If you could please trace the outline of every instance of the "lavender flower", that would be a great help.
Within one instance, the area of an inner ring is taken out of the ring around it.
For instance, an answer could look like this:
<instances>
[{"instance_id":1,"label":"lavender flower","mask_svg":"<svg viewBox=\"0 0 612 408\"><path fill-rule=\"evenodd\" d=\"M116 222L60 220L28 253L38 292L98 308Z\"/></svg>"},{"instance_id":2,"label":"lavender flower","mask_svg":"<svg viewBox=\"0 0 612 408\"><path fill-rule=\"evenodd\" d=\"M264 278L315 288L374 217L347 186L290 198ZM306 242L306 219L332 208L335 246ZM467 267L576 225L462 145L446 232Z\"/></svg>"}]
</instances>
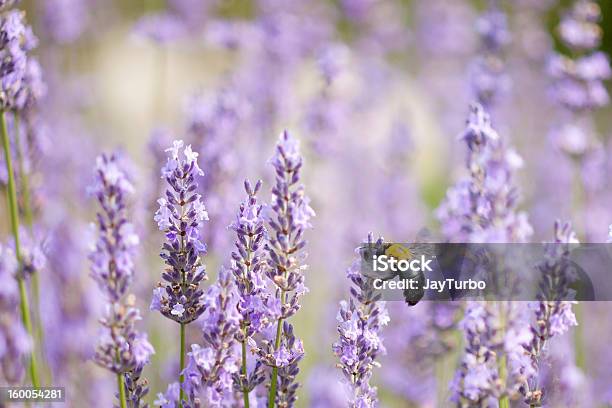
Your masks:
<instances>
[{"instance_id":1,"label":"lavender flower","mask_svg":"<svg viewBox=\"0 0 612 408\"><path fill-rule=\"evenodd\" d=\"M168 385L167 391L164 393L158 393L157 398L154 402L155 406L163 408L174 408L178 407L177 402L179 399L180 387L178 383L173 383Z\"/></svg>"},{"instance_id":2,"label":"lavender flower","mask_svg":"<svg viewBox=\"0 0 612 408\"><path fill-rule=\"evenodd\" d=\"M606 105L610 99L603 81L610 78L612 74L608 57L603 53L595 50L600 44L602 31L598 25L601 13L597 3L589 0L579 0L561 20L558 29L561 40L573 51L573 56L569 57L562 54L556 53L551 56L548 66L548 72L553 81L553 96L556 102L573 112L581 112L595 109Z\"/></svg>"},{"instance_id":3,"label":"lavender flower","mask_svg":"<svg viewBox=\"0 0 612 408\"><path fill-rule=\"evenodd\" d=\"M458 242L523 242L531 235L532 230L524 213L517 213L518 191L513 184L513 172L522 166L522 160L514 150L508 147L491 125L490 117L479 104L472 104L466 130L460 136L468 146L467 166L469 173L469 178L462 180L449 190L445 200L437 211L444 232L447 237Z\"/></svg>"},{"instance_id":4,"label":"lavender flower","mask_svg":"<svg viewBox=\"0 0 612 408\"><path fill-rule=\"evenodd\" d=\"M485 302L473 301L468 304L461 326L464 332L465 346L464 355L451 386L453 400L459 407L490 406L504 399L516 399L523 383L530 374L522 345L531 341L532 335L525 321L525 309L515 302Z\"/></svg>"},{"instance_id":5,"label":"lavender flower","mask_svg":"<svg viewBox=\"0 0 612 408\"><path fill-rule=\"evenodd\" d=\"M133 258L135 249L139 242L139 238L134 231L133 225L128 221L125 198L134 191L132 185L123 172L115 156L103 155L97 158L95 182L90 191L97 199L102 211L98 213L97 217L99 236L94 249L90 255L90 259L92 267L92 276L106 296L114 303L125 295L133 277Z\"/></svg>"},{"instance_id":6,"label":"lavender flower","mask_svg":"<svg viewBox=\"0 0 612 408\"><path fill-rule=\"evenodd\" d=\"M15 10L11 10L4 14L0 15L0 109L5 110L13 109L19 107L18 95L23 92L23 88L25 85L25 79L28 69L28 58L27 53L37 45L37 39L33 34L30 27L25 25L25 13Z\"/></svg>"},{"instance_id":7,"label":"lavender flower","mask_svg":"<svg viewBox=\"0 0 612 408\"><path fill-rule=\"evenodd\" d=\"M77 41L91 25L91 1L87 0L57 0L50 2L44 2L43 17L44 28L54 42L62 45L71 44Z\"/></svg>"},{"instance_id":8,"label":"lavender flower","mask_svg":"<svg viewBox=\"0 0 612 408\"><path fill-rule=\"evenodd\" d=\"M139 310L134 307L135 298L131 296L126 299L125 304L117 303L109 304L104 316L100 321L105 331L99 341L94 358L97 364L117 374L125 374L137 369L148 363L150 357L155 351L148 341L146 335L136 333L135 323L141 319Z\"/></svg>"},{"instance_id":9,"label":"lavender flower","mask_svg":"<svg viewBox=\"0 0 612 408\"><path fill-rule=\"evenodd\" d=\"M558 103L570 110L578 112L596 109L605 106L609 101L609 96L603 81L609 79L612 74L608 58L603 52L596 52L590 55L573 60L568 57L558 54L551 57L548 67L549 74L554 81L553 96Z\"/></svg>"},{"instance_id":10,"label":"lavender flower","mask_svg":"<svg viewBox=\"0 0 612 408\"><path fill-rule=\"evenodd\" d=\"M388 323L389 319L384 302L379 302L381 294L376 294L373 288L373 279L365 276L360 272L360 261L356 261L347 271L347 276L353 285L350 290L350 297L348 301L341 301L337 319L338 325L339 341L333 344L333 351L340 361L338 366L342 371L350 389L350 407L372 407L377 406L377 389L369 384L373 367L379 365L376 361L377 356L385 351L380 333L382 327ZM369 245L381 246L383 242L380 238L374 243L370 235L368 241Z\"/></svg>"},{"instance_id":11,"label":"lavender flower","mask_svg":"<svg viewBox=\"0 0 612 408\"><path fill-rule=\"evenodd\" d=\"M297 184L300 179L300 172L302 165L302 158L299 152L298 142L285 131L281 136L276 148L276 152L271 161L276 173L275 184L272 190L271 206L272 212L268 220L270 235L266 248L270 259L270 267L266 271L280 293L285 294L281 297L281 319L289 318L299 310L299 297L306 291L303 272L308 267L300 263L306 255L303 250L306 245L304 238L305 229L311 228L310 219L315 214L309 204L310 200L305 194L303 186ZM289 293L291 298L285 298Z\"/></svg>"},{"instance_id":12,"label":"lavender flower","mask_svg":"<svg viewBox=\"0 0 612 408\"><path fill-rule=\"evenodd\" d=\"M276 403L278 407L293 407L297 399L297 391L300 385L296 381L296 377L299 373L299 369L298 365L304 355L303 343L295 337L292 325L285 321L282 329L280 346L273 355L274 359L274 366L278 368L278 375L279 381L276 398Z\"/></svg>"},{"instance_id":13,"label":"lavender flower","mask_svg":"<svg viewBox=\"0 0 612 408\"><path fill-rule=\"evenodd\" d=\"M32 276L33 274L41 272L46 266L47 261L45 251L44 244L37 231L29 231L24 228L20 228L20 249L21 261L20 268L17 275L24 278ZM14 242L12 242L13 249L14 251Z\"/></svg>"},{"instance_id":14,"label":"lavender flower","mask_svg":"<svg viewBox=\"0 0 612 408\"><path fill-rule=\"evenodd\" d=\"M197 193L198 185L195 178L203 176L203 172L199 167L197 162L198 154L192 150L191 145L183 148L183 141L174 141L173 146L165 150L170 154L161 172L169 187L165 190L165 196L158 200L159 208L154 217L160 230L164 231L166 239L160 255L167 267L162 274L163 282L158 283L158 287L154 289L150 309L159 311L166 317L180 324L180 351L179 384L186 388L190 383L184 380L185 326L200 317L205 312L204 292L199 286L207 277L206 270L201 258L206 252L206 246L201 238L201 230L204 221L208 220L208 214L199 194ZM179 404L183 404L184 388L180 388Z\"/></svg>"},{"instance_id":15,"label":"lavender flower","mask_svg":"<svg viewBox=\"0 0 612 408\"><path fill-rule=\"evenodd\" d=\"M46 96L47 88L42 75L42 68L38 60L33 57L29 57L26 64L25 73L23 79L23 85L16 96L16 106L19 111L30 111Z\"/></svg>"},{"instance_id":16,"label":"lavender flower","mask_svg":"<svg viewBox=\"0 0 612 408\"><path fill-rule=\"evenodd\" d=\"M349 105L335 90L333 85L346 69L350 55L347 47L340 44L333 44L326 47L321 53L317 60L318 69L323 81L323 87L308 105L304 119L306 127L313 138L311 142L317 153L327 154L338 149L342 143L338 140L338 135L343 126Z\"/></svg>"},{"instance_id":17,"label":"lavender flower","mask_svg":"<svg viewBox=\"0 0 612 408\"><path fill-rule=\"evenodd\" d=\"M0 367L0 381L6 384L16 384L21 380L24 370L23 362L27 357L32 347L32 342L19 317L18 307L19 303L19 291L16 278L18 263L14 252L8 247L0 246L0 280L2 284L0 288L0 346Z\"/></svg>"},{"instance_id":18,"label":"lavender flower","mask_svg":"<svg viewBox=\"0 0 612 408\"><path fill-rule=\"evenodd\" d=\"M7 8L5 9L7 9L14 6L16 4L21 0L0 0L0 10Z\"/></svg>"},{"instance_id":19,"label":"lavender flower","mask_svg":"<svg viewBox=\"0 0 612 408\"><path fill-rule=\"evenodd\" d=\"M210 287L206 295L206 309L202 321L202 329L204 348L194 343L191 347L192 351L188 355L189 359L187 366L183 372L185 383L183 387L188 393L189 403L197 407L199 390L203 387L206 392L206 400L209 406L219 407L231 405L233 393L233 376L239 369L236 335L240 329L240 317L237 306L238 298L231 271L223 268L220 272L217 283Z\"/></svg>"},{"instance_id":20,"label":"lavender flower","mask_svg":"<svg viewBox=\"0 0 612 408\"><path fill-rule=\"evenodd\" d=\"M126 373L125 377L126 399L127 407L132 408L146 408L149 406L143 402L143 401L149 390L147 379L141 379L143 365L139 365L133 370ZM146 353L153 353L152 346L149 350L150 345L140 348L139 353L138 351L139 356L138 360L142 361L142 359ZM147 344L141 343L142 346Z\"/></svg>"},{"instance_id":21,"label":"lavender flower","mask_svg":"<svg viewBox=\"0 0 612 408\"><path fill-rule=\"evenodd\" d=\"M499 96L507 92L510 86L510 80L505 70L503 55L504 49L510 41L510 34L508 30L506 16L496 0L490 0L488 9L479 17L476 27L481 43L481 53L471 66L470 79L473 92L477 101L485 107L490 108L498 100Z\"/></svg>"},{"instance_id":22,"label":"lavender flower","mask_svg":"<svg viewBox=\"0 0 612 408\"><path fill-rule=\"evenodd\" d=\"M271 214L268 220L270 236L265 248L270 259L266 274L276 286L275 296L280 300L280 314L277 324L277 333L273 342L264 341L258 352L263 364L273 367L268 405L277 404L290 404L294 399L296 386L291 385L296 374L297 364L303 353L302 343L294 338L292 326L283 321L296 313L300 309L299 299L307 290L304 284L304 272L308 267L303 263L306 256L304 250L306 243L304 236L306 229L311 228L310 219L315 214L309 204L309 199L305 194L303 186L298 185L302 163L297 140L293 138L285 130L276 146L276 150L271 162L275 170L275 184L272 189ZM285 388L276 393L277 375L281 378L281 385Z\"/></svg>"},{"instance_id":23,"label":"lavender flower","mask_svg":"<svg viewBox=\"0 0 612 408\"><path fill-rule=\"evenodd\" d=\"M513 185L513 173L522 163L521 158L505 144L498 133L492 128L489 116L479 104L473 104L471 110L467 128L460 137L468 146L467 166L470 176L448 191L446 199L438 211L444 233L449 239L461 242L524 242L532 231L525 215L516 212L519 191ZM528 376L528 363L522 345L532 339L526 319L526 309L515 302L476 302L469 302L461 326L464 332L466 348L452 386L454 402L459 406L487 406L494 403L507 406L508 400L518 398L520 387ZM491 283L501 287L498 278L500 274L489 272ZM511 290L512 284L506 283L505 290Z\"/></svg>"},{"instance_id":24,"label":"lavender flower","mask_svg":"<svg viewBox=\"0 0 612 408\"><path fill-rule=\"evenodd\" d=\"M96 363L116 374L119 380L119 397L122 407L126 403L126 399L130 399L130 407L141 407L141 399L146 393L146 381L139 380L141 370L154 352L145 334L138 333L135 328L135 322L141 319L139 311L134 305L135 299L133 295L126 296L129 285L133 278L133 259L135 248L139 240L128 220L125 198L133 189L115 156L102 155L96 161L96 178L91 190L99 202L101 210L97 215L98 225L98 238L90 256L92 276L108 301L105 314L100 321L103 331L97 346L94 359Z\"/></svg>"},{"instance_id":25,"label":"lavender flower","mask_svg":"<svg viewBox=\"0 0 612 408\"><path fill-rule=\"evenodd\" d=\"M167 241L160 256L168 267L162 275L163 280L154 291L150 308L161 312L164 316L181 324L187 324L197 319L204 311L203 292L200 288L201 282L207 278L205 267L199 258L206 253L206 245L201 241L200 232L204 221L209 219L200 195L195 192L198 187L195 177L204 175L197 163L198 153L193 152L190 145L183 148L183 141L175 141L172 148L165 150L170 153L167 163L162 170L162 176L169 185L164 196L158 200L159 208L154 217L160 230L164 231Z\"/></svg>"},{"instance_id":26,"label":"lavender flower","mask_svg":"<svg viewBox=\"0 0 612 408\"><path fill-rule=\"evenodd\" d=\"M576 0L569 12L564 15L557 29L562 40L575 51L582 51L595 48L599 45L602 35L602 31L598 24L601 17L601 12L597 3L590 0Z\"/></svg>"},{"instance_id":27,"label":"lavender flower","mask_svg":"<svg viewBox=\"0 0 612 408\"><path fill-rule=\"evenodd\" d=\"M546 254L546 260L541 263L538 268L542 274L541 289L535 312L535 320L531 327L533 338L524 347L531 361L532 374L521 391L525 397L525 402L533 406L540 406L545 396L543 389L539 385L539 380L538 376L546 344L552 338L563 334L568 331L570 327L578 324L572 309L572 302L561 300L567 298L569 293L568 285L571 281L569 274L569 257L570 245L579 243L571 228L571 224L567 223L562 224L556 220L554 227L554 242L549 245Z\"/></svg>"},{"instance_id":28,"label":"lavender flower","mask_svg":"<svg viewBox=\"0 0 612 408\"><path fill-rule=\"evenodd\" d=\"M232 270L240 298L238 309L241 314L241 322L242 334L237 335L239 339L243 340L263 331L270 323L270 312L271 306L269 297L265 291L266 287L264 273L266 264L265 259L264 246L267 235L263 210L263 205L259 204L256 196L261 187L261 181L257 181L254 189L247 179L244 185L248 197L241 204L236 219L229 227L236 232L235 249L232 253ZM276 309L281 310L277 305Z\"/></svg>"},{"instance_id":29,"label":"lavender flower","mask_svg":"<svg viewBox=\"0 0 612 408\"><path fill-rule=\"evenodd\" d=\"M235 249L232 253L232 272L239 298L237 304L237 308L240 315L239 325L240 329L236 334L236 340L242 344L242 354L241 371L234 376L234 387L244 394L245 406L251 391L264 380L262 364L258 362L251 373L248 372L246 351L248 339L260 334L272 324L280 316L280 301L267 292L264 271L266 265L265 258L264 246L267 235L263 213L263 206L257 202L257 194L261 187L261 180L253 187L247 179L244 185L247 196L240 206L236 219L229 227L236 232Z\"/></svg>"}]
</instances>

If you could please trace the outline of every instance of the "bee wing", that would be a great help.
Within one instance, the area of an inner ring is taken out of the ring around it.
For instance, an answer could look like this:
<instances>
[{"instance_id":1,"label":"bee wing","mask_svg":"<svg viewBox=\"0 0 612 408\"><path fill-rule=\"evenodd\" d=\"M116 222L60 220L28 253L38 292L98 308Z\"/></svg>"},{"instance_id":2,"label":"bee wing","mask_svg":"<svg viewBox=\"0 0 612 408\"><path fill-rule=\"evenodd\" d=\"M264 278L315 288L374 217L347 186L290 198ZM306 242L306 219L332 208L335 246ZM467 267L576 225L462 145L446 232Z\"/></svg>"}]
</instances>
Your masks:
<instances>
[{"instance_id":1,"label":"bee wing","mask_svg":"<svg viewBox=\"0 0 612 408\"><path fill-rule=\"evenodd\" d=\"M420 229L415 238L415 242L418 243L432 243L436 242L436 239L433 234L429 229L425 228L421 229L421 231Z\"/></svg>"},{"instance_id":2,"label":"bee wing","mask_svg":"<svg viewBox=\"0 0 612 408\"><path fill-rule=\"evenodd\" d=\"M388 280L392 279L398 274L397 272L388 270L383 272L381 271L374 271L370 266L362 268L362 274L367 277L373 279L377 279Z\"/></svg>"},{"instance_id":3,"label":"bee wing","mask_svg":"<svg viewBox=\"0 0 612 408\"><path fill-rule=\"evenodd\" d=\"M415 243L408 246L415 258L422 255L428 256L426 257L431 257L436 254L435 244L431 243Z\"/></svg>"}]
</instances>

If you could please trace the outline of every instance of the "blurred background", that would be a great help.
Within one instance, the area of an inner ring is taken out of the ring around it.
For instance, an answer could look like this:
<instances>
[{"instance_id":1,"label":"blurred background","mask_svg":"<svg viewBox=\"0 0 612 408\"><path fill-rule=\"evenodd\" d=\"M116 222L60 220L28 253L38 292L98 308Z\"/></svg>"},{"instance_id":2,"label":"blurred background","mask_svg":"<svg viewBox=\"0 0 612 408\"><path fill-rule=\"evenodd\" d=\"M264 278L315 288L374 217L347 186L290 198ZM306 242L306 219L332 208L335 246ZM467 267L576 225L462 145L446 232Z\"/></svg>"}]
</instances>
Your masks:
<instances>
[{"instance_id":1,"label":"blurred background","mask_svg":"<svg viewBox=\"0 0 612 408\"><path fill-rule=\"evenodd\" d=\"M209 247L206 263L211 275L229 261L233 232L226 230L243 198L242 180L264 179L262 199L268 200L273 174L269 161L279 134L285 129L298 138L305 158L303 182L317 215L308 234L307 294L293 324L307 351L298 379L302 386L297 406L332 407L346 405L331 345L336 339L337 302L349 295L345 272L354 257L353 249L371 232L397 242L410 242L424 228L441 237L436 211L449 188L465 174L466 146L457 138L464 128L470 102L485 98L494 126L524 160L515 180L521 194L519 207L528 213L535 243L551 238L554 219L571 220L581 241L606 242L612 217L610 105L603 98L579 107L563 98L578 98L572 90L561 90L559 75L550 65L556 54L578 59L585 51L565 42L558 28L576 2L547 0L481 1L455 0L317 0L311 1L283 0L23 0L20 5L40 42L34 53L40 60L47 91L40 104L35 161L32 166L38 230L47 261L41 276L41 307L45 331L45 358L50 362L54 384L67 387L70 395L80 395L66 406L112 406L114 379L90 361L103 298L88 274L87 252L96 203L87 194L97 154L117 150L125 157L135 184L134 216L142 242L134 287L144 317L142 324L157 352L144 374L151 384L150 403L174 378L178 362L177 325L148 309L153 289L163 269L158 253L163 237L152 220L163 185L159 172L172 139L183 139L199 151L204 175L204 201L211 217L203 237ZM384 335L388 351L374 375L383 407L434 407L447 405L449 385L461 351L461 336L455 325L432 337L430 320L435 318L427 304L412 308L400 303L389 305L392 320ZM612 313L606 304L590 303L581 312L582 349L576 350L573 331L552 348L555 359L566 360L578 352L579 364L565 369L554 387L560 395L589 395L588 400L561 399L549 406L612 406L612 356L606 343L612 330ZM612 2L601 0L601 39L587 52L612 51ZM609 90L606 73L588 79ZM194 324L188 338L197 343L200 333ZM503 17L486 20L491 9Z\"/></svg>"}]
</instances>

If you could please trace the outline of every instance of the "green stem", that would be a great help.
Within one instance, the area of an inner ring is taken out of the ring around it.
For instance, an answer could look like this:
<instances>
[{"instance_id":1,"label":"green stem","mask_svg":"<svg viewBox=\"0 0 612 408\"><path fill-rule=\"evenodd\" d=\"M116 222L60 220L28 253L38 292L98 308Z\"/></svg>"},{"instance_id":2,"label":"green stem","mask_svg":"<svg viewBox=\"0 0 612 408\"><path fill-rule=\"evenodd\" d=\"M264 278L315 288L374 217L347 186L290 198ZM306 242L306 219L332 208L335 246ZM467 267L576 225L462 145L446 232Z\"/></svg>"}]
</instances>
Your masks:
<instances>
[{"instance_id":1,"label":"green stem","mask_svg":"<svg viewBox=\"0 0 612 408\"><path fill-rule=\"evenodd\" d=\"M505 386L507 375L507 367L506 369L507 361L507 357L504 355L500 358L499 363L499 373L500 379ZM503 395L499 400L499 408L509 408L509 398L507 395Z\"/></svg>"},{"instance_id":2,"label":"green stem","mask_svg":"<svg viewBox=\"0 0 612 408\"><path fill-rule=\"evenodd\" d=\"M586 358L584 338L583 333L582 326L580 325L574 328L575 355L575 360L576 366L586 373ZM580 322L584 322L584 305L580 302L574 305L574 310L576 321Z\"/></svg>"},{"instance_id":3,"label":"green stem","mask_svg":"<svg viewBox=\"0 0 612 408\"><path fill-rule=\"evenodd\" d=\"M182 408L182 403L184 396L183 386L184 378L183 372L185 365L185 324L181 322L180 327L180 360L179 383L180 392L179 401L179 407Z\"/></svg>"},{"instance_id":4,"label":"green stem","mask_svg":"<svg viewBox=\"0 0 612 408\"><path fill-rule=\"evenodd\" d=\"M272 408L274 407L276 395L278 378L278 367L273 367L270 386L268 401L268 408ZM284 319L280 318L278 320L276 333L275 344L275 350L279 350L280 344L283 320ZM281 305L284 304L284 300L285 294L283 290L281 293Z\"/></svg>"},{"instance_id":5,"label":"green stem","mask_svg":"<svg viewBox=\"0 0 612 408\"><path fill-rule=\"evenodd\" d=\"M587 192L584 187L581 179L579 162L575 162L574 168L573 191L574 198L572 211L576 220L580 219L583 223L582 228L585 241L589 241L587 224L584 218L587 196ZM584 316L583 309L584 307L580 302L573 307L577 322L582 323L574 328L575 365L584 372L586 368L586 357L584 340L583 338Z\"/></svg>"},{"instance_id":6,"label":"green stem","mask_svg":"<svg viewBox=\"0 0 612 408\"><path fill-rule=\"evenodd\" d=\"M504 353L498 360L498 368L499 376L501 383L504 388L506 387L507 377L507 357ZM503 303L499 301L498 305L499 311L498 309L500 324L500 330L502 333L502 337L505 336L506 327L506 311ZM499 408L509 408L509 399L508 395L503 395L498 402Z\"/></svg>"},{"instance_id":7,"label":"green stem","mask_svg":"<svg viewBox=\"0 0 612 408\"><path fill-rule=\"evenodd\" d=\"M32 337L32 326L27 295L27 292L25 282L23 278L19 278L18 280L20 295L20 307L22 316L22 320L25 327L29 335ZM34 387L39 387L40 383L38 377L37 367L35 355L34 346L30 354L29 365L29 370L31 382Z\"/></svg>"},{"instance_id":8,"label":"green stem","mask_svg":"<svg viewBox=\"0 0 612 408\"><path fill-rule=\"evenodd\" d=\"M0 113L0 122L2 141L4 151L8 177L8 200L10 216L11 228L15 243L15 254L18 262L21 264L21 259L19 233L19 218L18 213L17 198L9 139L5 115L3 109ZM32 333L32 326L27 292L23 276L18 275L17 279L20 291L20 306L23 324L29 335L33 338ZM33 349L30 354L29 369L31 382L34 387L39 387L38 375L37 372L35 354L35 348L33 345Z\"/></svg>"},{"instance_id":9,"label":"green stem","mask_svg":"<svg viewBox=\"0 0 612 408\"><path fill-rule=\"evenodd\" d=\"M117 376L117 381L119 392L120 408L127 408L126 397L124 382L124 377L122 373L118 373Z\"/></svg>"},{"instance_id":10,"label":"green stem","mask_svg":"<svg viewBox=\"0 0 612 408\"><path fill-rule=\"evenodd\" d=\"M18 162L21 185L22 202L22 206L25 224L31 229L33 225L33 213L30 205L31 201L29 182L29 178L24 166L25 162L22 147L20 131L20 120L19 115L16 111L14 114L14 122L16 141L16 150Z\"/></svg>"},{"instance_id":11,"label":"green stem","mask_svg":"<svg viewBox=\"0 0 612 408\"><path fill-rule=\"evenodd\" d=\"M242 372L245 382L247 379L247 357L246 344L246 340L242 340ZM243 394L244 408L249 408L249 394L248 390L246 386L244 386L243 389Z\"/></svg>"},{"instance_id":12,"label":"green stem","mask_svg":"<svg viewBox=\"0 0 612 408\"><path fill-rule=\"evenodd\" d=\"M20 131L20 120L18 112L14 112L14 124L16 140L16 150L21 184L22 206L24 218L24 222L31 234L33 234L33 229L34 219L31 204L31 200L29 180L29 176L25 168L25 158L22 149L22 143ZM42 320L40 317L40 299L39 280L38 273L34 273L31 278L32 302L32 308L35 324L35 331L37 342L40 346L44 344L44 331L42 325ZM49 370L49 376L51 375Z\"/></svg>"}]
</instances>

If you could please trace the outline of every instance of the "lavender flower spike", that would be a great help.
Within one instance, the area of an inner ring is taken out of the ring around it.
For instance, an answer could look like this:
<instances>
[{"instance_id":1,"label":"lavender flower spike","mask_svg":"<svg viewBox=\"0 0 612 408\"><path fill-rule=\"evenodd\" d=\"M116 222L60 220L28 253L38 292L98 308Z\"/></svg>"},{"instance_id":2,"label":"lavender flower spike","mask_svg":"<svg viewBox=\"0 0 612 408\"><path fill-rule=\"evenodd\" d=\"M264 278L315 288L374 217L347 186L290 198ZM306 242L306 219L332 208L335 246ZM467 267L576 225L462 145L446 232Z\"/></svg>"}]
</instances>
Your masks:
<instances>
[{"instance_id":1,"label":"lavender flower spike","mask_svg":"<svg viewBox=\"0 0 612 408\"><path fill-rule=\"evenodd\" d=\"M233 399L233 376L239 371L238 352L237 348L236 335L240 328L239 323L240 319L237 307L238 298L231 271L224 268L220 271L217 283L210 287L206 295L206 310L203 316L202 329L204 348L197 344L192 344L187 366L183 372L185 380L183 387L188 392L188 400L184 407L195 407L200 405L198 396L204 387L207 406L214 407L235 406Z\"/></svg>"},{"instance_id":2,"label":"lavender flower spike","mask_svg":"<svg viewBox=\"0 0 612 408\"><path fill-rule=\"evenodd\" d=\"M341 301L337 318L338 324L339 341L333 344L333 350L339 361L338 366L342 371L350 389L350 407L357 408L377 406L377 389L369 384L373 367L377 366L376 357L385 351L380 334L380 329L390 321L384 303L379 301L380 296L374 293L372 279L365 276L360 272L360 261L355 261L347 271L347 276L353 285L350 290L350 297L348 301ZM380 238L373 243L371 234L368 238L369 245L379 247L384 242Z\"/></svg>"},{"instance_id":3,"label":"lavender flower spike","mask_svg":"<svg viewBox=\"0 0 612 408\"><path fill-rule=\"evenodd\" d=\"M299 299L307 290L304 284L304 272L308 265L302 263L307 254L303 251L306 245L304 234L306 229L311 228L310 219L315 214L309 203L309 199L305 194L303 186L298 185L302 163L297 140L293 139L286 130L277 144L275 153L271 161L276 173L271 202L272 213L268 221L270 234L266 247L269 258L269 268L265 271L276 287L276 297L280 300L281 312L277 322L277 330L274 344L267 343L267 347L273 347L273 354L264 350L264 355L277 354L284 348L288 357L279 358L271 364L273 368L268 403L268 407L272 408L276 404L288 403L280 399L293 399L293 393L276 395L279 368L296 362L301 351L301 343L294 340L291 326L282 324L284 320L294 315L300 308ZM294 377L293 369L290 373L284 373ZM288 390L296 391L291 386ZM272 361L266 360L269 365Z\"/></svg>"},{"instance_id":4,"label":"lavender flower spike","mask_svg":"<svg viewBox=\"0 0 612 408\"><path fill-rule=\"evenodd\" d=\"M17 108L19 107L19 95L23 93L23 88L26 86L27 64L28 59L27 52L33 49L37 43L37 39L33 34L30 27L25 24L24 17L25 13L17 10L11 10L0 16L0 109L4 111Z\"/></svg>"},{"instance_id":5,"label":"lavender flower spike","mask_svg":"<svg viewBox=\"0 0 612 408\"><path fill-rule=\"evenodd\" d=\"M162 276L163 281L154 291L151 309L160 311L164 316L181 324L187 324L197 319L204 312L203 293L199 286L201 282L207 278L205 267L199 258L206 253L206 246L202 241L200 235L202 223L209 219L200 195L196 193L197 187L196 176L204 175L197 163L198 153L192 151L190 145L183 149L183 141L175 141L172 147L165 151L171 154L162 170L162 177L169 184L164 196L158 200L159 208L154 217L160 230L164 231L167 242L163 244L161 256L167 266Z\"/></svg>"},{"instance_id":6,"label":"lavender flower spike","mask_svg":"<svg viewBox=\"0 0 612 408\"><path fill-rule=\"evenodd\" d=\"M506 15L496 0L489 0L488 8L479 18L476 26L481 42L480 54L470 66L470 80L472 90L477 101L487 108L491 109L500 96L506 93L510 89L511 82L506 70L503 53L511 38L507 25Z\"/></svg>"},{"instance_id":7,"label":"lavender flower spike","mask_svg":"<svg viewBox=\"0 0 612 408\"><path fill-rule=\"evenodd\" d=\"M135 324L140 318L139 310L134 307L134 295L127 295L128 288L133 278L134 270L133 258L135 249L139 241L132 224L128 220L126 196L134 190L115 156L103 155L97 158L95 182L90 190L98 200L101 210L97 215L97 240L90 256L92 276L104 294L108 302L104 317L100 321L103 327L103 332L97 346L94 359L96 363L116 374L118 379L120 407L128 406L133 407L144 406L142 399L148 391L145 380L140 380L140 373L154 351L145 334L136 332Z\"/></svg>"},{"instance_id":8,"label":"lavender flower spike","mask_svg":"<svg viewBox=\"0 0 612 408\"><path fill-rule=\"evenodd\" d=\"M446 198L437 211L444 235L457 242L525 242L533 231L525 213L516 211L519 201L519 191L514 185L514 173L523 163L522 159L500 136L492 126L489 114L478 103L471 104L466 130L459 136L467 144L468 150L466 166L470 175L448 190Z\"/></svg>"},{"instance_id":9,"label":"lavender flower spike","mask_svg":"<svg viewBox=\"0 0 612 408\"><path fill-rule=\"evenodd\" d=\"M526 310L517 302L470 301L467 306L465 316L460 325L463 330L465 347L464 354L451 386L452 400L459 407L470 407L507 406L509 400L515 400L520 396L521 388L527 378L532 374L522 345L531 342L532 335L526 322Z\"/></svg>"},{"instance_id":10,"label":"lavender flower spike","mask_svg":"<svg viewBox=\"0 0 612 408\"><path fill-rule=\"evenodd\" d=\"M522 391L525 397L525 402L531 406L541 406L544 396L544 392L538 384L538 375L541 361L546 344L552 337L564 334L570 327L578 324L572 309L573 302L554 299L567 299L570 281L568 270L571 266L569 262L570 245L579 243L569 223L562 224L556 220L554 227L554 242L547 247L546 259L538 267L542 275L541 292L539 296L540 300L536 303L535 320L531 328L533 335L532 341L524 345L525 350L531 361L532 374L528 379Z\"/></svg>"},{"instance_id":11,"label":"lavender flower spike","mask_svg":"<svg viewBox=\"0 0 612 408\"><path fill-rule=\"evenodd\" d=\"M249 393L264 380L262 364L258 362L250 374L247 368L247 347L248 339L262 332L278 319L280 312L280 302L266 291L264 270L265 264L264 241L267 237L262 205L258 203L256 196L263 184L259 180L254 187L246 180L244 185L247 196L240 206L236 219L229 227L236 232L235 249L232 253L232 271L239 297L237 306L240 317L240 329L236 335L236 340L242 345L242 354L241 371L234 376L234 386L243 393L243 402L245 407L249 407Z\"/></svg>"},{"instance_id":12,"label":"lavender flower spike","mask_svg":"<svg viewBox=\"0 0 612 408\"><path fill-rule=\"evenodd\" d=\"M0 10L14 6L14 5L20 1L21 0L0 0Z\"/></svg>"},{"instance_id":13,"label":"lavender flower spike","mask_svg":"<svg viewBox=\"0 0 612 408\"><path fill-rule=\"evenodd\" d=\"M199 194L195 192L199 189L195 178L204 174L197 164L198 154L191 149L191 144L183 149L183 141L174 141L172 147L165 150L170 154L166 164L162 169L162 176L168 184L164 197L158 200L159 208L154 217L160 230L164 231L166 239L160 255L167 267L162 274L162 280L154 291L150 309L159 311L166 317L180 324L180 372L179 384L183 384L183 372L185 361L185 326L198 318L205 311L204 294L199 285L207 278L205 267L200 258L206 253L206 247L200 236L203 222L208 220L208 214ZM179 405L182 404L184 389L180 389Z\"/></svg>"}]
</instances>

